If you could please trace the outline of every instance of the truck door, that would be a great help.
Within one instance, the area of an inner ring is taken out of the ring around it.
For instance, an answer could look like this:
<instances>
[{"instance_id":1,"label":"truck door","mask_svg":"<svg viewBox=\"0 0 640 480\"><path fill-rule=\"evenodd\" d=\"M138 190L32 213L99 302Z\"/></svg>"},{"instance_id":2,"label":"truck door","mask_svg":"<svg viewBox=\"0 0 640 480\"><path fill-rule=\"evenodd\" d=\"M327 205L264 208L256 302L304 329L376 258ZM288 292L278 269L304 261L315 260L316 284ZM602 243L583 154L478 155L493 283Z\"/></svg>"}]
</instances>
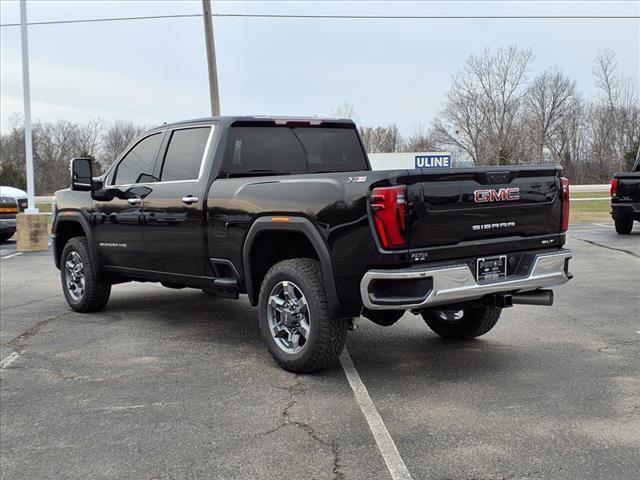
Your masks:
<instances>
[{"instance_id":1,"label":"truck door","mask_svg":"<svg viewBox=\"0 0 640 480\"><path fill-rule=\"evenodd\" d=\"M160 174L159 181L153 185L153 190L145 197L143 209L145 248L152 270L167 273L194 276L209 276L208 272L205 243L203 207L205 199L205 189L208 178L208 166L209 147L212 143L214 135L214 125L196 125L172 129L167 133L168 141L162 157L158 162Z\"/></svg>"},{"instance_id":2,"label":"truck door","mask_svg":"<svg viewBox=\"0 0 640 480\"><path fill-rule=\"evenodd\" d=\"M149 269L150 265L145 254L142 221L142 205L157 178L155 170L157 157L165 132L156 132L142 139L129 150L106 180L107 190L118 193L110 200L94 200L94 234L99 256L103 265L141 269Z\"/></svg>"}]
</instances>

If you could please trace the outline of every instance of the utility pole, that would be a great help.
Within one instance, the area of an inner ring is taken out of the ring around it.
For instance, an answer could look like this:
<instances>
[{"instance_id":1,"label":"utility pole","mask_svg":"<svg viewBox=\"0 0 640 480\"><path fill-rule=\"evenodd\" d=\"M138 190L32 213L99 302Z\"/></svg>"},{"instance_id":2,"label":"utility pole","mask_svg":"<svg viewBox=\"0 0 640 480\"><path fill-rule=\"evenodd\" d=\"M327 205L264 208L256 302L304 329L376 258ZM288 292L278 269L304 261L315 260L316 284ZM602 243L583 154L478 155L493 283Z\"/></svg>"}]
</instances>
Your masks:
<instances>
[{"instance_id":1,"label":"utility pole","mask_svg":"<svg viewBox=\"0 0 640 480\"><path fill-rule=\"evenodd\" d=\"M214 38L212 22L212 15L211 0L202 0L204 28L205 34L206 51L208 68L209 84L211 110L212 116L220 116L220 107L218 85L217 69Z\"/></svg>"},{"instance_id":2,"label":"utility pole","mask_svg":"<svg viewBox=\"0 0 640 480\"><path fill-rule=\"evenodd\" d=\"M21 39L22 61L23 90L24 110L24 125L25 145L26 167L27 184L28 206L25 213L39 213L35 205L35 191L33 161L32 138L31 112L30 103L30 89L29 70L28 47L26 0L20 0Z\"/></svg>"}]
</instances>

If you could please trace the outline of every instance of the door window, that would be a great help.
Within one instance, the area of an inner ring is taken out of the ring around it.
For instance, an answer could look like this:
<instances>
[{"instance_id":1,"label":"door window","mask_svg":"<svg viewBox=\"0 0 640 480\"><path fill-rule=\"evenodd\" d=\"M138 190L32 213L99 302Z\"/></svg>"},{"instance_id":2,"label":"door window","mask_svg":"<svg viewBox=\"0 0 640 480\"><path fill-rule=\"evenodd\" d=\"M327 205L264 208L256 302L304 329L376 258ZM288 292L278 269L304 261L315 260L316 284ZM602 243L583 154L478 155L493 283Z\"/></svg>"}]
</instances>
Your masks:
<instances>
[{"instance_id":1,"label":"door window","mask_svg":"<svg viewBox=\"0 0 640 480\"><path fill-rule=\"evenodd\" d=\"M154 174L156 158L159 149L162 142L162 133L156 133L145 138L135 145L120 162L116 169L112 184L117 185L124 185L140 183L149 183L157 181L157 177Z\"/></svg>"},{"instance_id":2,"label":"door window","mask_svg":"<svg viewBox=\"0 0 640 480\"><path fill-rule=\"evenodd\" d=\"M161 176L161 182L172 181L177 181L194 180L198 179L201 165L211 129L211 127L195 128L181 129L173 131L165 156Z\"/></svg>"}]
</instances>

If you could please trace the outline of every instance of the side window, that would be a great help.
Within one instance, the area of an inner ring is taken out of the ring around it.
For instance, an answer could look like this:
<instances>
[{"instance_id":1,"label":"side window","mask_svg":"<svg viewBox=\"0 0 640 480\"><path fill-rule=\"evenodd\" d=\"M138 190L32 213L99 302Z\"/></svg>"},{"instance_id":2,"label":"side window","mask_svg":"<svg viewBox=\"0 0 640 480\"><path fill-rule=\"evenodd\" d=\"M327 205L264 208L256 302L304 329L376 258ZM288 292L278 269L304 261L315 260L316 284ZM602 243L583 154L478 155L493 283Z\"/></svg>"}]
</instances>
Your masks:
<instances>
[{"instance_id":1,"label":"side window","mask_svg":"<svg viewBox=\"0 0 640 480\"><path fill-rule=\"evenodd\" d=\"M157 181L154 172L156 157L162 141L163 137L161 133L157 133L143 139L130 150L117 166L112 184L117 185L123 185L139 183L148 183Z\"/></svg>"},{"instance_id":2,"label":"side window","mask_svg":"<svg viewBox=\"0 0 640 480\"><path fill-rule=\"evenodd\" d=\"M161 181L169 181L194 180L198 179L200 169L204 153L211 129L211 127L199 128L180 129L173 131L169 143L164 160L161 176Z\"/></svg>"}]
</instances>

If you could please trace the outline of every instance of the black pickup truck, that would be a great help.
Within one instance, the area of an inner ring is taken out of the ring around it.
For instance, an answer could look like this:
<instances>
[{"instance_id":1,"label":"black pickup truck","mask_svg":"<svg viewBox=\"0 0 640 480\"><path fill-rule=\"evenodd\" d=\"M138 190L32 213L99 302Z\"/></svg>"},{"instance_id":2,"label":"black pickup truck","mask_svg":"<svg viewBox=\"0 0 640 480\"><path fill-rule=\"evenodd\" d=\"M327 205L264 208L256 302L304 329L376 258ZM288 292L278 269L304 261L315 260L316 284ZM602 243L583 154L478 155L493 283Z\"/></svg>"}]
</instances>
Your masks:
<instances>
[{"instance_id":1,"label":"black pickup truck","mask_svg":"<svg viewBox=\"0 0 640 480\"><path fill-rule=\"evenodd\" d=\"M283 368L297 372L313 372L334 363L342 351L348 330L356 326L353 318L363 316L384 327L395 323L407 310L421 315L433 332L450 339L469 339L487 333L496 323L503 308L517 304L550 305L554 297L548 287L563 284L571 278L568 268L571 252L563 247L568 223L569 187L558 166L546 166L372 171L355 125L349 120L292 119L257 117L218 117L165 125L146 132L130 146L103 176L93 177L90 159L71 160L71 188L56 192L53 231L55 264L61 271L62 286L69 305L78 312L92 312L105 308L113 284L131 281L153 281L172 288L192 287L210 294L236 298L245 293L251 305L258 307L260 330L271 354Z\"/></svg>"},{"instance_id":2,"label":"black pickup truck","mask_svg":"<svg viewBox=\"0 0 640 480\"><path fill-rule=\"evenodd\" d=\"M616 230L618 234L627 234L631 233L634 221L640 221L640 154L638 154L635 161L631 172L616 172L611 181L611 200L612 216L614 220Z\"/></svg>"}]
</instances>

